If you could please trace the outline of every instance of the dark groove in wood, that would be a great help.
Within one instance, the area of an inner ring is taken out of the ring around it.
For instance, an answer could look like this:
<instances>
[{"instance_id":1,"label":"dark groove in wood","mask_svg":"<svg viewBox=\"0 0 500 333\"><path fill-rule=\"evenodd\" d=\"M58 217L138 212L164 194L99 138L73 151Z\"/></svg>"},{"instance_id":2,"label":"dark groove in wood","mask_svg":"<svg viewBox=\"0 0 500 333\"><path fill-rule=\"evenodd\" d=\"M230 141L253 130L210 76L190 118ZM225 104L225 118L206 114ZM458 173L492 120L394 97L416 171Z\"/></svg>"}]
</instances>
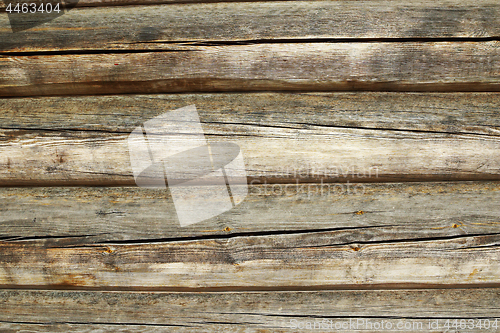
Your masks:
<instances>
[{"instance_id":1,"label":"dark groove in wood","mask_svg":"<svg viewBox=\"0 0 500 333\"><path fill-rule=\"evenodd\" d=\"M302 177L298 185L306 185L323 184L327 185L342 184L350 183L351 185L362 184L418 183L463 182L492 182L500 181L500 175L468 174L456 174L452 175L448 174L434 175L403 175L399 174L389 175L386 174L375 178L354 178L351 176L335 178L323 178ZM122 187L132 187L137 186L132 176L110 173L104 175L125 177L131 179L123 180L92 180L78 181L72 180L56 181L38 180L34 179L28 180L3 180L0 184L0 188L21 188L58 187L113 187L117 188ZM288 185L297 184L297 180L291 177L287 178L267 177L247 177L247 184L262 185L260 184L270 185L277 184ZM88 174L103 175L105 173L98 173L88 172Z\"/></svg>"},{"instance_id":2,"label":"dark groove in wood","mask_svg":"<svg viewBox=\"0 0 500 333\"><path fill-rule=\"evenodd\" d=\"M378 226L358 227L331 228L304 230L293 230L269 231L242 233L234 233L226 235L214 235L204 236L182 237L155 239L143 239L131 240L98 242L90 244L85 244L62 246L58 245L52 246L47 246L47 248L95 248L110 245L120 245L153 244L158 243L163 244L187 241L212 240L233 239L231 238L289 235L301 235L335 231L356 231L366 229L370 229L388 227L392 227L395 225L382 225ZM410 238L370 241L357 241L324 245L303 246L306 248L313 248L332 247L357 245L395 244L413 242L423 242L447 240L464 239L480 236L493 236L500 235L500 233L483 233L481 234L472 234L432 237ZM7 242L16 244L21 241L38 240L56 238L65 238L64 236L58 237L42 236L44 237L27 237ZM500 243L494 246L490 245L484 246L467 247L468 249L481 248L500 246ZM86 237L91 237L91 234ZM357 214L355 212L350 214Z\"/></svg>"},{"instance_id":3,"label":"dark groove in wood","mask_svg":"<svg viewBox=\"0 0 500 333\"><path fill-rule=\"evenodd\" d=\"M45 286L43 285L38 286L26 285L2 285L0 290L36 290L45 291L49 290L58 291L82 291L121 292L182 292L180 293L194 292L198 293L203 292L231 293L232 292L270 292L323 291L346 291L350 290L354 291L361 290L421 290L430 289L434 290L447 289L477 289L500 288L500 282L498 283L482 283L460 284L438 284L414 283L355 284L335 285L299 286L273 287L208 287L204 288L166 287L158 287L154 288L148 287L134 288L136 287L88 287L52 285Z\"/></svg>"},{"instance_id":4,"label":"dark groove in wood","mask_svg":"<svg viewBox=\"0 0 500 333\"><path fill-rule=\"evenodd\" d=\"M500 37L442 37L422 38L417 37L413 38L305 38L283 39L252 39L233 41L216 40L212 41L198 41L194 40L174 41L161 41L143 42L127 43L130 44L153 44L201 46L225 46L248 45L271 44L276 44L327 43L423 43L468 42L485 42L500 41ZM114 54L141 53L176 52L194 52L197 50L141 49L106 49L104 50L96 49L90 50L70 50L48 51L28 51L24 52L8 51L0 51L0 55L24 57L33 56L66 55L81 55Z\"/></svg>"},{"instance_id":5,"label":"dark groove in wood","mask_svg":"<svg viewBox=\"0 0 500 333\"><path fill-rule=\"evenodd\" d=\"M483 82L428 83L420 83L414 84L395 82L380 82L370 83L353 80L342 82L323 82L319 80L315 83L297 83L288 81L247 79L170 79L168 80L133 81L99 81L88 83L81 82L34 85L23 87L3 87L0 93L0 97L33 97L56 96L85 96L94 95L99 96L104 95L180 93L223 93L232 92L236 93L255 92L274 92L278 93L285 92L345 92L354 91L377 92L500 92L500 84L496 82L487 83Z\"/></svg>"}]
</instances>

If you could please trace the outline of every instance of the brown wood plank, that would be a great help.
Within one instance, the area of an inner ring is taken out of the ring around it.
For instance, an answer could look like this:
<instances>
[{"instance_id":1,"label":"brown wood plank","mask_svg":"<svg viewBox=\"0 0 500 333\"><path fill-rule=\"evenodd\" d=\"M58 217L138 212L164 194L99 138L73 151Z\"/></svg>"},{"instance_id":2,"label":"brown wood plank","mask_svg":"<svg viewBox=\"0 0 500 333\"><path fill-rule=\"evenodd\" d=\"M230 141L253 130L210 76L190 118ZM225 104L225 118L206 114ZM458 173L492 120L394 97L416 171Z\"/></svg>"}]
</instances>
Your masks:
<instances>
[{"instance_id":1,"label":"brown wood plank","mask_svg":"<svg viewBox=\"0 0 500 333\"><path fill-rule=\"evenodd\" d=\"M3 333L34 332L66 333L67 332L89 333L100 332L121 332L125 333L140 332L150 332L154 333L165 332L171 332L175 330L175 332L191 332L193 328L190 327L186 328L172 327L167 325L163 327L157 327L146 325L116 325L94 324L40 324L18 323L0 323L0 328ZM227 325L212 325L215 326L212 330L214 332L221 332Z\"/></svg>"},{"instance_id":2,"label":"brown wood plank","mask_svg":"<svg viewBox=\"0 0 500 333\"><path fill-rule=\"evenodd\" d=\"M500 81L498 72L500 56L499 41L489 42L387 43L331 43L265 44L230 46L196 46L178 45L175 51L119 54L104 54L25 56L0 56L0 96L21 96L85 94L137 93L224 91L292 90L413 90L436 91L462 90L473 91L500 91Z\"/></svg>"},{"instance_id":3,"label":"brown wood plank","mask_svg":"<svg viewBox=\"0 0 500 333\"><path fill-rule=\"evenodd\" d=\"M397 133L390 131L346 129L319 129L307 130L266 128L243 128L250 131L248 135L235 134L231 136L222 127L214 126L213 131L225 133L223 137L206 135L213 142L232 142L239 145L243 154L247 171L247 181L255 184L281 182L347 181L377 182L447 180L499 180L500 162L498 156L500 138L468 135ZM114 134L78 132L60 132L1 130L0 136L6 138L0 145L3 167L0 172L2 186L68 186L81 185L104 186L135 186L131 167L126 134ZM196 170L187 169L177 176L181 179L190 179Z\"/></svg>"},{"instance_id":4,"label":"brown wood plank","mask_svg":"<svg viewBox=\"0 0 500 333\"><path fill-rule=\"evenodd\" d=\"M135 185L131 170L127 139L130 132L145 121L170 110L192 104L197 105L205 134L211 142L230 141L240 145L247 170L248 181L273 182L307 182L358 181L491 180L499 179L500 169L498 125L498 94L359 94L229 94L93 97L67 98L5 99L0 102L2 111L0 130L0 184L4 186ZM189 178L191 174L188 169L184 177Z\"/></svg>"},{"instance_id":5,"label":"brown wood plank","mask_svg":"<svg viewBox=\"0 0 500 333\"><path fill-rule=\"evenodd\" d=\"M122 332L126 333L145 332L145 331L154 333L163 332L191 332L197 328L189 327L178 327L162 326L158 327L145 325L118 325L92 324L19 324L13 323L4 324L0 323L0 329L6 333L25 331L32 332L48 332L55 333L76 332L80 333L107 332ZM256 329L250 328L246 329L240 325L234 325L223 323L221 324L207 324L202 328L206 332L257 332L261 333L288 332L297 332L297 328L260 328ZM414 329L410 327L403 330L406 332L414 333L421 332L435 332L435 330L422 330L419 326ZM361 329L347 329L342 332L373 332L373 328L365 330ZM385 320L381 318L379 318L389 325L389 321L394 328L401 321L390 319ZM302 329L301 332L317 332L318 328ZM484 332L484 329L474 328L466 332ZM410 321L409 325L413 325Z\"/></svg>"},{"instance_id":6,"label":"brown wood plank","mask_svg":"<svg viewBox=\"0 0 500 333\"><path fill-rule=\"evenodd\" d=\"M458 0L436 1L348 1L299 1L237 2L148 6L114 6L110 8L84 8L74 9L52 21L22 32L12 33L7 15L0 15L0 51L7 52L81 50L161 50L176 49L172 42L182 43L211 42L215 44L227 42L247 42L251 44L261 42L291 40L301 41L357 39L496 38L500 35L500 28L496 23L500 17L500 4L495 0L484 0L465 2ZM134 0L104 0L108 4L134 4ZM79 0L80 5L99 4L102 0Z\"/></svg>"},{"instance_id":7,"label":"brown wood plank","mask_svg":"<svg viewBox=\"0 0 500 333\"><path fill-rule=\"evenodd\" d=\"M0 129L67 131L123 132L130 133L136 126L165 112L194 104L197 108L202 123L208 125L212 123L272 126L305 129L313 126L375 129L402 131L435 132L443 134L471 134L500 136L500 116L498 110L500 103L500 93L404 93L377 92L297 93L223 93L98 96L16 98L0 99Z\"/></svg>"},{"instance_id":8,"label":"brown wood plank","mask_svg":"<svg viewBox=\"0 0 500 333\"><path fill-rule=\"evenodd\" d=\"M407 323L407 331L429 332L429 323L439 325L437 331L444 331L447 320L462 319L468 327L467 332L496 331L491 326L500 315L498 308L499 290L494 288L479 289L389 290L360 290L301 292L233 292L215 293L136 292L132 293L114 292L60 291L1 290L2 310L0 314L0 327L3 332L14 332L21 327L37 331L68 332L92 332L98 329L102 332L139 332L190 331L219 332L223 331L296 332L299 326L316 325L316 330L308 329L304 331L335 331L335 323L340 330L350 332L369 331L371 326L383 323L385 329L390 322L394 329ZM471 326L470 318L476 325L480 317L483 323L489 317L491 330Z\"/></svg>"},{"instance_id":9,"label":"brown wood plank","mask_svg":"<svg viewBox=\"0 0 500 333\"><path fill-rule=\"evenodd\" d=\"M93 242L125 240L186 239L211 236L234 237L239 235L278 234L282 232L302 233L333 230L343 237L345 242L361 242L388 241L402 239L423 239L500 233L500 206L492 203L500 202L500 183L465 182L459 183L344 184L262 185L250 186L248 195L244 202L227 212L203 222L184 227L180 227L171 197L168 190L132 188L0 188L0 238L18 240L42 239L47 246L57 244L87 244Z\"/></svg>"},{"instance_id":10,"label":"brown wood plank","mask_svg":"<svg viewBox=\"0 0 500 333\"><path fill-rule=\"evenodd\" d=\"M220 3L227 3L235 2L239 3L252 2L263 2L269 0L79 0L75 5L75 7L91 7L114 6L134 6L147 5L170 4L191 4ZM0 3L0 10L5 11L6 6L2 3ZM295 0L273 0L276 1L297 1ZM311 1L325 1L323 0L308 0Z\"/></svg>"},{"instance_id":11,"label":"brown wood plank","mask_svg":"<svg viewBox=\"0 0 500 333\"><path fill-rule=\"evenodd\" d=\"M468 235L440 239L420 240L395 239L388 241L354 242L341 231L320 232L190 240L174 240L170 241L90 244L46 246L44 242L0 242L0 287L19 288L72 288L182 290L201 289L218 290L276 288L341 288L389 286L408 287L442 286L446 287L469 286L500 286L499 248L500 234L482 236Z\"/></svg>"}]
</instances>

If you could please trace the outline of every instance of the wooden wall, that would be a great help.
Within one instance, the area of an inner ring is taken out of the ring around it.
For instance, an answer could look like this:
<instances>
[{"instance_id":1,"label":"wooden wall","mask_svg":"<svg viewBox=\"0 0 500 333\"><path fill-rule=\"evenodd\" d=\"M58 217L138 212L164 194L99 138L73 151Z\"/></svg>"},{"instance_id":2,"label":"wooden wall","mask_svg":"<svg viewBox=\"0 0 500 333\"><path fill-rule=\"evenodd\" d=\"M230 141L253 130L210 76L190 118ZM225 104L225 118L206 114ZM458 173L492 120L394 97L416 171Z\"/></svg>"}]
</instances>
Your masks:
<instances>
[{"instance_id":1,"label":"wooden wall","mask_svg":"<svg viewBox=\"0 0 500 333\"><path fill-rule=\"evenodd\" d=\"M368 327L366 322L423 323L406 331L445 331L446 319L467 321L466 327L449 327L448 331L491 332L480 324L500 318L500 41L500 4L497 0L379 1L264 1L80 0L76 8L43 25L13 33L6 13L0 13L0 332L81 332L296 332L293 323L365 321L362 326L349 326L342 331L383 331ZM207 140L238 143L244 156L249 184L249 196L237 207L210 220L180 228L169 191L136 187L128 156L127 137L134 128L159 114L195 103ZM303 331L336 331L306 327Z\"/></svg>"}]
</instances>

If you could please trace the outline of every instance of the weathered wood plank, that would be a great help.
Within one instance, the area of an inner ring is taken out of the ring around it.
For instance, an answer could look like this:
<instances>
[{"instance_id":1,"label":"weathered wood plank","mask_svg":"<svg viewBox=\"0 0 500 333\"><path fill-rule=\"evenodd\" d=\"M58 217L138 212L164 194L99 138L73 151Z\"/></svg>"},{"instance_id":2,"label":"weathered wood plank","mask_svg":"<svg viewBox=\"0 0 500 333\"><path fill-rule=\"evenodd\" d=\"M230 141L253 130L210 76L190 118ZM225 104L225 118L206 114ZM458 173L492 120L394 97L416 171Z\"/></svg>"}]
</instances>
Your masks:
<instances>
[{"instance_id":1,"label":"weathered wood plank","mask_svg":"<svg viewBox=\"0 0 500 333\"><path fill-rule=\"evenodd\" d=\"M40 324L18 323L11 322L13 323L0 323L0 328L3 333L34 332L67 333L65 332L91 333L100 332L121 332L125 333L146 332L156 333L163 332L191 332L193 328L191 327L184 328L167 326L161 327L146 325L117 325L95 324ZM222 324L218 325L214 324L212 328L207 332L224 332L224 329L228 329L231 332L235 332L233 327L226 328L228 327Z\"/></svg>"},{"instance_id":2,"label":"weathered wood plank","mask_svg":"<svg viewBox=\"0 0 500 333\"><path fill-rule=\"evenodd\" d=\"M74 332L83 333L106 332L122 332L126 333L145 332L145 331L154 333L161 332L191 332L197 328L189 327L182 327L135 325L116 325L94 324L20 324L12 323L4 324L0 323L0 328L4 333L19 332L42 332L59 333ZM223 323L221 324L206 324L203 328L204 332L251 332L266 333L297 332L297 328L246 328L242 325L234 325ZM411 326L407 329L404 329L405 332L413 333L422 332L441 332L446 330L446 328L442 328L438 331L432 329L428 330L417 327L414 330ZM373 327L365 330L356 328L344 330L341 332L374 332ZM389 325L389 321L393 328L400 322L399 320L378 318L378 320L382 320ZM301 329L300 332L318 332L319 327L311 329ZM466 331L469 332L484 332L484 329L474 328Z\"/></svg>"},{"instance_id":3,"label":"weathered wood plank","mask_svg":"<svg viewBox=\"0 0 500 333\"><path fill-rule=\"evenodd\" d=\"M219 3L245 3L252 2L250 3L268 2L268 0L79 0L75 5L75 7L92 7L133 5L137 6L144 5L167 4L189 4L193 3L196 4ZM477 0L473 3L487 6L497 4L489 0ZM274 2L282 1L291 2L297 2L300 0L274 0ZM450 4L451 1L443 2L442 10L446 10L446 4ZM5 11L6 7L4 3L0 3L0 10ZM318 1L327 2L324 0L308 0L308 2ZM346 2L349 0L333 0L339 2ZM396 4L400 1L392 1L392 5ZM436 4L436 2L430 2L426 5ZM420 4L425 4L425 1L420 1ZM76 1L70 1L70 3L74 3ZM407 4L410 5L415 4L415 1L411 4ZM459 5L463 5L462 3L458 3ZM373 0L367 0L370 1L375 1Z\"/></svg>"},{"instance_id":4,"label":"weathered wood plank","mask_svg":"<svg viewBox=\"0 0 500 333\"><path fill-rule=\"evenodd\" d=\"M191 104L197 104L206 136L212 141L232 141L241 147L250 181L258 179L263 182L347 181L472 180L499 179L500 167L498 126L500 122L497 106L500 98L498 94L403 94L399 93L363 94L326 94L218 94L192 95L11 99L1 100L0 151L0 177L2 186L35 185L135 185L132 174L127 142L128 134L143 122L170 110Z\"/></svg>"},{"instance_id":5,"label":"weathered wood plank","mask_svg":"<svg viewBox=\"0 0 500 333\"><path fill-rule=\"evenodd\" d=\"M500 286L500 265L499 234L480 236L469 235L433 240L405 240L362 242L351 242L344 232L330 231L325 232L222 238L157 242L87 244L46 246L42 243L33 242L0 242L0 287L73 288L184 290L207 288L221 289L242 288L298 288L309 287L332 288L347 288L363 286L415 286L438 285L451 287L462 286Z\"/></svg>"},{"instance_id":6,"label":"weathered wood plank","mask_svg":"<svg viewBox=\"0 0 500 333\"><path fill-rule=\"evenodd\" d=\"M0 128L5 129L32 130L49 130L121 132L130 133L136 126L165 112L194 104L197 108L202 123L230 123L252 126L269 126L305 129L313 126L375 129L403 131L438 132L444 134L472 134L500 136L499 93L412 93L370 92L304 93L289 93L176 94L58 97L0 99Z\"/></svg>"},{"instance_id":7,"label":"weathered wood plank","mask_svg":"<svg viewBox=\"0 0 500 333\"><path fill-rule=\"evenodd\" d=\"M500 4L494 0L482 0L465 3L459 0L435 1L349 1L308 1L240 2L151 6L128 6L122 7L74 9L55 20L22 32L12 33L7 15L0 15L0 51L7 52L73 50L170 49L169 43L212 42L255 42L271 40L284 40L408 38L497 38L500 34L500 28L496 23L500 17ZM80 5L97 4L102 0L80 1ZM117 0L109 0L108 4L114 4ZM134 1L124 0L128 5Z\"/></svg>"},{"instance_id":8,"label":"weathered wood plank","mask_svg":"<svg viewBox=\"0 0 500 333\"><path fill-rule=\"evenodd\" d=\"M227 237L260 233L301 232L336 230L348 242L395 241L399 239L428 239L434 237L450 237L500 233L500 206L492 203L500 202L500 183L466 183L341 184L319 185L315 184L293 185L252 185L244 202L226 213L200 223L181 228L169 192L164 190L133 188L0 188L0 236L4 239L44 239L47 246L57 244L84 244L97 241L172 239L215 236Z\"/></svg>"},{"instance_id":9,"label":"weathered wood plank","mask_svg":"<svg viewBox=\"0 0 500 333\"><path fill-rule=\"evenodd\" d=\"M386 290L295 292L243 292L205 293L143 292L126 293L122 292L51 291L4 290L0 292L3 308L0 317L0 327L12 329L23 326L41 328L49 327L58 332L63 328L71 328L66 331L86 332L98 328L102 331L139 331L139 327L149 331L178 331L201 330L205 332L229 331L234 332L284 332L297 331L299 324L304 327L308 324L333 325L332 331L342 325L337 331L368 331L371 325L384 321L384 330L389 322L396 328L408 322L406 331L430 331L429 322L438 324L439 328L434 327L434 331L443 330L447 319L467 319L466 325L471 318L476 324L479 318L489 318L493 323L500 316L498 305L500 293L497 288L452 290L448 289L422 290ZM497 331L490 326L490 331L478 327L468 328L467 332ZM324 331L330 331L330 327L323 326ZM316 332L322 327L316 326ZM1 332L11 332L7 329Z\"/></svg>"},{"instance_id":10,"label":"weathered wood plank","mask_svg":"<svg viewBox=\"0 0 500 333\"><path fill-rule=\"evenodd\" d=\"M193 3L197 4L214 3L227 3L235 2L239 3L250 2L258 2L269 1L267 0L80 0L75 4L75 7L90 7L113 6L134 6L147 5L170 4L189 4ZM0 10L5 11L6 6L2 3L0 3ZM276 1L297 1L295 0L273 0ZM323 0L308 0L311 1L325 1ZM67 1L70 3L74 3L76 1Z\"/></svg>"},{"instance_id":11,"label":"weathered wood plank","mask_svg":"<svg viewBox=\"0 0 500 333\"><path fill-rule=\"evenodd\" d=\"M21 96L87 94L228 91L289 90L411 90L443 91L456 90L479 91L500 91L500 77L498 73L500 57L500 41L488 42L390 43L300 43L211 46L198 46L178 45L169 52L69 55L23 56L0 56L0 96Z\"/></svg>"},{"instance_id":12,"label":"weathered wood plank","mask_svg":"<svg viewBox=\"0 0 500 333\"><path fill-rule=\"evenodd\" d=\"M396 133L392 131L328 128L298 129L269 128L235 125L225 125L234 129L229 131L216 125L211 128L212 133L223 133L222 137L207 135L214 142L232 142L240 146L245 162L249 182L279 182L344 181L348 180L368 182L397 181L461 180L498 180L500 173L500 138L466 135L407 133ZM0 144L0 152L3 167L0 172L2 186L58 186L89 185L96 186L135 185L128 150L126 134L113 134L63 131L59 132L2 130L0 135L3 139ZM191 180L197 169L186 169L178 174L179 179ZM247 131L244 136L235 132Z\"/></svg>"}]
</instances>

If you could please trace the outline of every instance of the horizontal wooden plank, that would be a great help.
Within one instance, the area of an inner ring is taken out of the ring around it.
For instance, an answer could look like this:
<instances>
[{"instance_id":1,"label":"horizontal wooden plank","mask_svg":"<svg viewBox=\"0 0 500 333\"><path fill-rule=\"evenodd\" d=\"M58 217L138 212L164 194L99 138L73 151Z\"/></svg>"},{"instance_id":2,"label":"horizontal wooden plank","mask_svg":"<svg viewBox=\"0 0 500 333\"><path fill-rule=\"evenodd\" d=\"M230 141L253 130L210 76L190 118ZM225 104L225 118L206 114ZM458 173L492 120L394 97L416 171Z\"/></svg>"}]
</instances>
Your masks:
<instances>
[{"instance_id":1,"label":"horizontal wooden plank","mask_svg":"<svg viewBox=\"0 0 500 333\"><path fill-rule=\"evenodd\" d=\"M261 124L265 126L288 127L301 129L312 126L378 129L402 131L438 132L445 134L473 134L499 136L500 117L498 111L500 100L500 93L412 93L370 92L304 93L239 93L227 94L223 93L96 96L25 98L0 99L0 128L5 129L32 130L51 130L121 132L130 132L138 125L165 112L191 105L196 105L202 123L242 123L257 126Z\"/></svg>"},{"instance_id":2,"label":"horizontal wooden plank","mask_svg":"<svg viewBox=\"0 0 500 333\"><path fill-rule=\"evenodd\" d=\"M129 293L119 292L54 291L2 290L0 296L3 301L3 310L0 316L2 332L15 332L14 328L27 326L43 332L48 327L59 333L63 327L68 331L87 332L99 328L101 332L139 332L141 328L148 331L184 331L201 330L205 332L256 332L296 332L300 325L303 331L335 331L335 324L344 332L370 331L370 325L380 327L383 320L384 331L391 322L394 329L406 323L406 331L444 331L447 319L465 319L465 325L469 325L467 332L496 331L491 326L500 315L498 308L499 290L494 288L487 289L387 290L296 292L243 292L208 293L140 292ZM488 317L490 329L476 327L480 317L483 324ZM474 324L471 329L470 318ZM310 329L306 329L306 325L311 325Z\"/></svg>"},{"instance_id":3,"label":"horizontal wooden plank","mask_svg":"<svg viewBox=\"0 0 500 333\"><path fill-rule=\"evenodd\" d=\"M500 91L500 81L498 72L500 56L500 41L488 42L388 43L300 43L210 46L198 46L178 45L170 52L157 52L113 54L57 55L31 56L0 56L0 96L20 96L84 94L137 93L223 91L291 90L412 90L443 91L456 90L479 91Z\"/></svg>"},{"instance_id":4,"label":"horizontal wooden plank","mask_svg":"<svg viewBox=\"0 0 500 333\"><path fill-rule=\"evenodd\" d=\"M130 133L136 126L165 112L195 104L204 128L212 123L240 124L250 126L269 126L305 129L315 126L327 127L358 128L401 131L434 132L445 134L471 134L500 136L499 93L411 93L389 92L341 92L307 93L296 92L292 93L223 93L93 96L21 98L0 99L0 128L17 130L84 131Z\"/></svg>"},{"instance_id":5,"label":"horizontal wooden plank","mask_svg":"<svg viewBox=\"0 0 500 333\"><path fill-rule=\"evenodd\" d=\"M19 332L49 332L53 333L76 332L80 333L105 332L118 332L131 333L148 331L153 333L162 332L192 332L193 328L189 327L150 326L144 325L118 325L90 324L24 324L8 323L4 324L0 323L0 328L4 333ZM234 325L224 323L220 324L207 324L203 329L207 332L255 332L257 329L249 328L248 329L241 325ZM273 327L265 329L263 328L258 328L258 333L283 332L297 332L297 328L288 328L282 329ZM412 333L423 332L435 332L435 330L431 330L421 329L418 325L414 330L411 326L412 322L408 321L410 326L403 331ZM344 332L373 332L373 326L365 330L356 328L352 329L342 330ZM398 323L405 324L397 320L389 319L380 319L395 328ZM302 332L317 332L319 328L305 329L299 330ZM469 332L484 332L484 329L474 328L466 331ZM443 325L446 320L442 321Z\"/></svg>"},{"instance_id":6,"label":"horizontal wooden plank","mask_svg":"<svg viewBox=\"0 0 500 333\"><path fill-rule=\"evenodd\" d=\"M76 7L90 7L113 6L133 6L146 5L169 4L189 4L194 3L196 4L228 2L235 2L239 3L250 2L256 2L269 1L267 0L78 0L75 5L75 0L68 2ZM0 3L0 10L5 11L6 6L2 3ZM295 0L273 0L276 1L297 1ZM309 0L312 1L325 1L323 0Z\"/></svg>"},{"instance_id":7,"label":"horizontal wooden plank","mask_svg":"<svg viewBox=\"0 0 500 333\"><path fill-rule=\"evenodd\" d=\"M165 332L171 332L175 330L175 332L188 332L192 331L192 328L171 327L169 326L160 327L148 325L116 325L94 324L40 324L18 323L0 323L0 328L4 333L31 332L48 332L52 333L73 332L83 333L106 332L121 332L126 333L145 332L145 331L154 333ZM223 324L219 325L214 324L212 330L214 332L223 332L228 327ZM231 326L228 331L234 331Z\"/></svg>"},{"instance_id":8,"label":"horizontal wooden plank","mask_svg":"<svg viewBox=\"0 0 500 333\"><path fill-rule=\"evenodd\" d=\"M195 4L218 3L229 3L233 2L240 3L253 2L255 3L269 1L267 0L77 0L79 1L74 0L66 2L66 7L69 3L71 5L71 9L75 8L84 7L92 7L115 6L137 6L148 5L171 4ZM6 12L6 6L4 2L0 2L0 12ZM298 1L296 0L273 0L276 1ZM311 1L325 1L323 0L308 0Z\"/></svg>"},{"instance_id":9,"label":"horizontal wooden plank","mask_svg":"<svg viewBox=\"0 0 500 333\"><path fill-rule=\"evenodd\" d=\"M317 128L309 130L253 127L244 128L240 125L226 125L237 130L249 130L250 134L240 135L216 125L211 131L224 133L222 137L206 135L213 142L233 142L241 148L247 169L248 183L274 182L349 181L377 182L391 181L468 180L499 180L500 162L498 155L500 139L469 135L428 134L416 133L395 133L391 131L330 128L330 129ZM135 186L127 144L128 135L80 132L61 132L1 130L0 137L6 138L0 143L0 152L3 167L0 171L1 185L6 186L67 186L80 185L103 186ZM178 174L179 179L191 180L198 169L186 169Z\"/></svg>"},{"instance_id":10,"label":"horizontal wooden plank","mask_svg":"<svg viewBox=\"0 0 500 333\"><path fill-rule=\"evenodd\" d=\"M155 333L172 331L174 328L168 326L164 327L157 327L145 325L117 325L89 324L40 324L18 323L0 323L0 328L4 333L31 332L49 332L53 333L66 332L91 333L96 332L124 332L128 333L135 332L144 332L146 331ZM176 332L182 331L182 328L175 328ZM216 329L222 329L226 326L221 325ZM192 328L188 328L184 331L189 332Z\"/></svg>"},{"instance_id":11,"label":"horizontal wooden plank","mask_svg":"<svg viewBox=\"0 0 500 333\"><path fill-rule=\"evenodd\" d=\"M127 141L129 133L144 122L170 110L192 104L197 105L205 134L211 142L232 142L240 145L250 181L283 182L380 181L451 180L499 180L500 168L498 127L500 123L497 107L499 100L499 94L363 94L326 94L219 94L152 96L122 96L66 98L0 99L0 180L2 186L135 185L131 168ZM186 170L185 178L191 178L190 170Z\"/></svg>"},{"instance_id":12,"label":"horizontal wooden plank","mask_svg":"<svg viewBox=\"0 0 500 333\"><path fill-rule=\"evenodd\" d=\"M319 232L189 240L175 240L148 243L144 241L136 242L49 246L35 242L0 242L0 288L72 288L182 290L256 289L267 288L342 288L388 286L403 288L410 286L500 286L500 251L498 246L500 239L499 233L484 236L468 235L440 239L420 240L397 239L389 241L351 242L344 231Z\"/></svg>"},{"instance_id":13,"label":"horizontal wooden plank","mask_svg":"<svg viewBox=\"0 0 500 333\"><path fill-rule=\"evenodd\" d=\"M319 185L315 184L293 185L252 185L244 202L227 212L203 222L186 227L180 227L170 193L160 189L122 188L0 188L0 235L3 239L20 240L41 239L47 246L56 244L75 245L96 242L124 240L185 239L214 236L229 237L253 234L289 232L295 233L334 230L347 242L395 241L399 239L426 239L434 237L453 237L470 234L475 235L500 233L500 206L491 203L500 202L500 183L465 183L344 184Z\"/></svg>"},{"instance_id":14,"label":"horizontal wooden plank","mask_svg":"<svg viewBox=\"0 0 500 333\"><path fill-rule=\"evenodd\" d=\"M500 34L500 29L496 23L500 17L500 4L494 0L481 0L465 3L459 0L433 1L346 1L302 1L236 2L150 6L130 6L106 8L86 8L74 9L56 19L37 27L20 32L12 33L7 15L0 16L0 51L7 52L77 50L155 49L170 49L169 43L218 42L248 42L294 40L385 38L497 38ZM109 4L120 2L127 4L139 3L132 0L104 0ZM78 4L100 4L102 0L80 0Z\"/></svg>"}]
</instances>

